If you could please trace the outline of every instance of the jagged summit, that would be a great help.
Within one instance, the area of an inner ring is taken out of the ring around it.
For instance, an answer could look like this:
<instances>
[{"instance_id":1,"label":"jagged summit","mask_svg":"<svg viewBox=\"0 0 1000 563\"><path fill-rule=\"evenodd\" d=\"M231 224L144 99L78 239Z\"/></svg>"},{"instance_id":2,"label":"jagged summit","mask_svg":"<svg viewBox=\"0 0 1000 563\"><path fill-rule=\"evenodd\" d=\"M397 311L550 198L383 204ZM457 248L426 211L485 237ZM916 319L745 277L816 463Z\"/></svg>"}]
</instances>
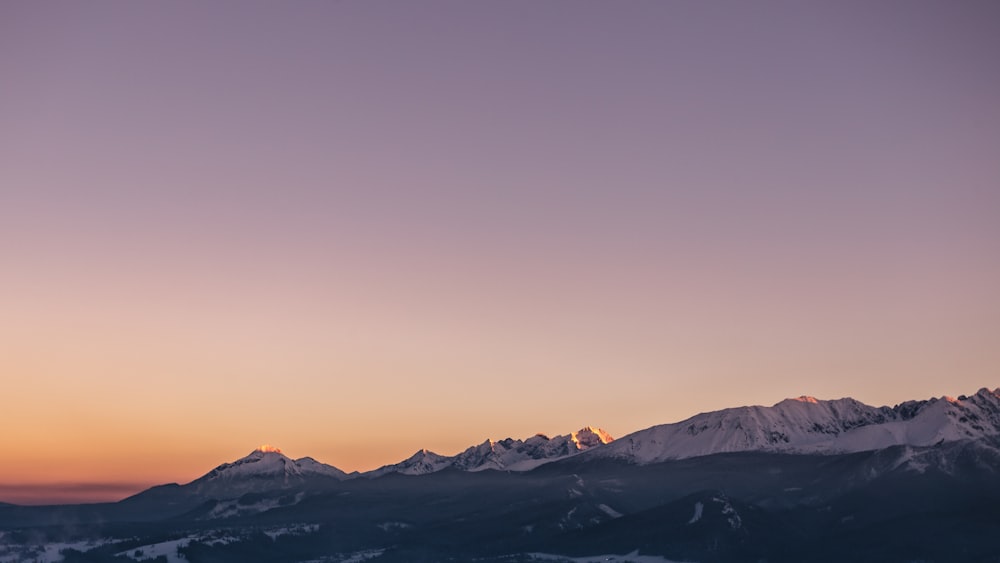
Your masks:
<instances>
[{"instance_id":1,"label":"jagged summit","mask_svg":"<svg viewBox=\"0 0 1000 563\"><path fill-rule=\"evenodd\" d=\"M988 397L991 396L995 398L1000 398L1000 387L993 390L983 387L975 394L978 396Z\"/></svg>"},{"instance_id":2,"label":"jagged summit","mask_svg":"<svg viewBox=\"0 0 1000 563\"><path fill-rule=\"evenodd\" d=\"M603 429L591 426L587 426L570 435L571 439L581 450L613 442L614 438Z\"/></svg>"},{"instance_id":3,"label":"jagged summit","mask_svg":"<svg viewBox=\"0 0 1000 563\"><path fill-rule=\"evenodd\" d=\"M384 466L368 473L367 476L377 476L389 473L397 473L413 475L431 473L447 468L453 468L465 471L499 470L506 471L526 471L548 462L574 455L591 448L609 443L614 439L603 429L588 426L576 432L551 438L544 434L539 433L525 440L509 438L496 441L488 439L454 456L443 456L423 449L402 462Z\"/></svg>"}]
</instances>

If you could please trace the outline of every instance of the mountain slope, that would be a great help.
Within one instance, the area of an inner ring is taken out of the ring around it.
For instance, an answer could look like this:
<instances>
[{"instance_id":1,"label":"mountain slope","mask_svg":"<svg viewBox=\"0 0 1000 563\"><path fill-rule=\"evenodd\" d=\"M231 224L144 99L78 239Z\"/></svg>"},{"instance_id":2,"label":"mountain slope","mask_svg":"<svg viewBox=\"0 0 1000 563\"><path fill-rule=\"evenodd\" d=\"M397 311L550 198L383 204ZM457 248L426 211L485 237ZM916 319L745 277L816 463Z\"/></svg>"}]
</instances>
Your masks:
<instances>
[{"instance_id":1,"label":"mountain slope","mask_svg":"<svg viewBox=\"0 0 1000 563\"><path fill-rule=\"evenodd\" d=\"M944 398L908 402L892 407L873 407L849 398L826 401L805 397L784 400L771 407L747 406L700 414L678 423L659 425L627 435L611 444L590 451L587 455L620 458L643 464L721 453L747 451L832 454L876 450L898 445L928 446L944 442L973 439L1000 434L1000 389L992 390L984 388L971 397Z\"/></svg>"}]
</instances>

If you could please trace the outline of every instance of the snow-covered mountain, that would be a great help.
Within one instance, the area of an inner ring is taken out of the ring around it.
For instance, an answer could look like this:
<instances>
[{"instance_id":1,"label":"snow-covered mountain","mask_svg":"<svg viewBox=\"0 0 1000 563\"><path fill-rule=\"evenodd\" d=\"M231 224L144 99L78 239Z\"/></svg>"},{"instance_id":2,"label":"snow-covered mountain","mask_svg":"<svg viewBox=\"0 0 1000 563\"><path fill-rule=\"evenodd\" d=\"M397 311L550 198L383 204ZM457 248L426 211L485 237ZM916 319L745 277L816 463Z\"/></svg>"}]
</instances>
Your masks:
<instances>
[{"instance_id":1,"label":"snow-covered mountain","mask_svg":"<svg viewBox=\"0 0 1000 563\"><path fill-rule=\"evenodd\" d=\"M390 473L416 475L436 472L446 468L454 468L466 471L479 471L489 469L512 471L526 471L548 462L574 455L591 448L607 444L615 440L602 429L588 426L576 432L551 438L540 433L525 440L509 438L499 441L487 440L478 445L470 447L455 456L444 456L422 449L409 458L399 463L381 467L366 474L372 477Z\"/></svg>"},{"instance_id":2,"label":"snow-covered mountain","mask_svg":"<svg viewBox=\"0 0 1000 563\"><path fill-rule=\"evenodd\" d=\"M731 452L767 452L813 454L835 454L879 450L894 446L929 447L943 443L1000 436L1000 388L993 390L983 388L974 395L905 402L893 407L872 407L854 399L820 400L804 396L782 401L770 407L746 406L699 414L681 422L655 426L615 440L600 428L587 427L572 433L550 438L541 434L525 439L487 440L450 457L422 449L407 459L360 475L373 478L390 473L423 475L449 468L470 472L486 470L527 471L547 463L582 454L581 461L598 457L622 459L632 463L645 464ZM262 446L241 459L220 465L197 480L179 487L182 493L218 499L233 499L249 492L271 491L334 483L359 476L309 458L291 459L272 446Z\"/></svg>"},{"instance_id":3,"label":"snow-covered mountain","mask_svg":"<svg viewBox=\"0 0 1000 563\"><path fill-rule=\"evenodd\" d=\"M232 496L254 491L270 490L294 487L310 481L334 479L339 480L348 479L349 475L337 468L317 461L308 457L293 460L282 453L280 449L264 444L246 456L230 463L223 463L205 475L184 486L199 494L221 497Z\"/></svg>"},{"instance_id":4,"label":"snow-covered mountain","mask_svg":"<svg viewBox=\"0 0 1000 563\"><path fill-rule=\"evenodd\" d=\"M910 401L891 407L873 407L850 398L826 401L804 396L782 401L770 407L746 406L700 414L680 422L656 426L630 434L612 443L590 451L587 456L615 457L643 464L729 452L749 451L830 454L877 450L897 445L930 446L945 442L973 439L1000 434L1000 388L993 390L983 388L973 396L945 397L921 401Z\"/></svg>"}]
</instances>

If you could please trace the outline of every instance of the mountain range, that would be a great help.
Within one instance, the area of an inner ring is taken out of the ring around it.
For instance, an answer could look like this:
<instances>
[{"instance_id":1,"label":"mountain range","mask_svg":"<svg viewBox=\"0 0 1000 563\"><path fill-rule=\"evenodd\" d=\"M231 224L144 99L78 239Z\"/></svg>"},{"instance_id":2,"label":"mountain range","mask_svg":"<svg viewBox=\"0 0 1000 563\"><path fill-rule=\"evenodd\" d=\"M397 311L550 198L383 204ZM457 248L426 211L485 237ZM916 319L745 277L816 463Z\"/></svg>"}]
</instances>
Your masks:
<instances>
[{"instance_id":1,"label":"mountain range","mask_svg":"<svg viewBox=\"0 0 1000 563\"><path fill-rule=\"evenodd\" d=\"M28 560L65 561L304 561L588 561L597 556L640 561L1000 561L994 538L1000 534L1000 389L983 389L970 396L944 397L873 408L853 399L819 400L805 395L768 406L746 406L699 414L682 421L644 429L616 439L594 426L563 435L483 441L449 457L422 449L406 460L363 473L349 473L307 457L294 460L272 446L261 446L243 458L222 464L190 483L160 485L117 503L42 507L0 505L0 563ZM55 549L48 560L38 555Z\"/></svg>"},{"instance_id":2,"label":"mountain range","mask_svg":"<svg viewBox=\"0 0 1000 563\"><path fill-rule=\"evenodd\" d=\"M786 399L772 406L744 406L695 415L683 421L651 427L616 440L603 429L588 426L576 432L549 438L541 433L526 439L487 440L450 457L422 449L403 461L367 472L350 474L307 457L294 460L283 455L279 449L264 445L235 462L225 463L188 485L203 493L232 489L234 494L259 489L261 485L289 487L317 478L347 479L376 477L392 473L419 475L450 469L473 472L486 470L529 471L547 463L578 455L614 458L641 465L723 453L755 451L764 452L829 455L878 450L894 446L924 447L949 442L976 439L1000 434L1000 389L982 389L973 395L904 402L893 407L872 407L854 399L820 400L808 396Z\"/></svg>"}]
</instances>

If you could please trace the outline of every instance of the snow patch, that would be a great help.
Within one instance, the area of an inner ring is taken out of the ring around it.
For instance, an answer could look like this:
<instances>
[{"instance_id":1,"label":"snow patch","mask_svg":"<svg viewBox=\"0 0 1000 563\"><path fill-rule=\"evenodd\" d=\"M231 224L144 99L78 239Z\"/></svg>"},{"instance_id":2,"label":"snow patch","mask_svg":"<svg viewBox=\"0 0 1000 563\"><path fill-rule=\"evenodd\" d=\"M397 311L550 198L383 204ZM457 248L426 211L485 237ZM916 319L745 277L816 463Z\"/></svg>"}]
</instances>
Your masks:
<instances>
[{"instance_id":1,"label":"snow patch","mask_svg":"<svg viewBox=\"0 0 1000 563\"><path fill-rule=\"evenodd\" d=\"M318 524L304 524L300 525L296 525L269 529L264 531L264 534L274 540L281 536L292 535L305 535L316 532L320 529Z\"/></svg>"},{"instance_id":2,"label":"snow patch","mask_svg":"<svg viewBox=\"0 0 1000 563\"><path fill-rule=\"evenodd\" d=\"M300 562L303 563L362 563L366 561L380 557L385 551L385 549L372 549L345 554L341 554Z\"/></svg>"},{"instance_id":3,"label":"snow patch","mask_svg":"<svg viewBox=\"0 0 1000 563\"><path fill-rule=\"evenodd\" d=\"M694 513L690 520L686 523L691 524L698 522L702 517L704 508L704 504L701 502L696 502L694 506Z\"/></svg>"},{"instance_id":4,"label":"snow patch","mask_svg":"<svg viewBox=\"0 0 1000 563\"><path fill-rule=\"evenodd\" d=\"M61 552L68 549L84 552L105 545L116 543L120 540L102 539L76 542L62 542L37 545L13 544L0 544L0 563L19 563L27 561L42 563L57 563L62 562L64 558Z\"/></svg>"},{"instance_id":5,"label":"snow patch","mask_svg":"<svg viewBox=\"0 0 1000 563\"><path fill-rule=\"evenodd\" d=\"M598 504L598 508L606 514L612 518L619 518L624 515L605 504Z\"/></svg>"},{"instance_id":6,"label":"snow patch","mask_svg":"<svg viewBox=\"0 0 1000 563\"><path fill-rule=\"evenodd\" d=\"M647 555L640 555L636 550L628 554L622 555L611 554L576 557L570 557L561 555L541 553L532 553L524 554L536 561L549 561L577 563L605 563L609 562L624 563L678 563L659 556Z\"/></svg>"},{"instance_id":7,"label":"snow patch","mask_svg":"<svg viewBox=\"0 0 1000 563\"><path fill-rule=\"evenodd\" d=\"M222 519L265 512L281 505L279 498L264 499L252 504L242 504L237 500L219 501L203 519ZM302 494L297 495L293 504L297 503L301 500Z\"/></svg>"},{"instance_id":8,"label":"snow patch","mask_svg":"<svg viewBox=\"0 0 1000 563\"><path fill-rule=\"evenodd\" d=\"M727 519L732 529L739 529L742 524L741 518L738 513L728 500L723 498L714 497L712 501L723 504L722 513L728 517Z\"/></svg>"},{"instance_id":9,"label":"snow patch","mask_svg":"<svg viewBox=\"0 0 1000 563\"><path fill-rule=\"evenodd\" d=\"M380 523L377 526L384 531L407 529L412 527L412 525L404 522L389 521L389 522Z\"/></svg>"},{"instance_id":10,"label":"snow patch","mask_svg":"<svg viewBox=\"0 0 1000 563\"><path fill-rule=\"evenodd\" d=\"M178 553L178 548L186 547L193 541L197 540L199 536L188 536L183 538L152 544L144 545L121 552L115 555L127 557L135 561L142 561L155 559L162 556L166 558L169 563L188 563L188 560Z\"/></svg>"}]
</instances>

